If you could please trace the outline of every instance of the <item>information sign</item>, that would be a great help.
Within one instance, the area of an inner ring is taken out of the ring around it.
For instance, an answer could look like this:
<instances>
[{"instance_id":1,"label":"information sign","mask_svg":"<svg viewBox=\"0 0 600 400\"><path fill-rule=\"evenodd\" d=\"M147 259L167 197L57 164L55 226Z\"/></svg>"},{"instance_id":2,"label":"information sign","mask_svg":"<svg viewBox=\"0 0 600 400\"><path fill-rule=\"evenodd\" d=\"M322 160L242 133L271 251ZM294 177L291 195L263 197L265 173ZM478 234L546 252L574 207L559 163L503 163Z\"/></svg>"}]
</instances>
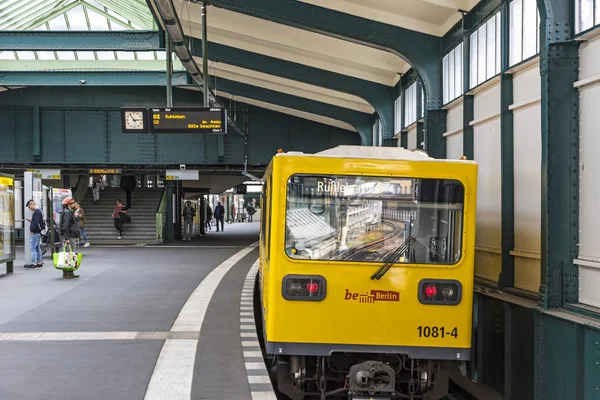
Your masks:
<instances>
[{"instance_id":1,"label":"information sign","mask_svg":"<svg viewBox=\"0 0 600 400\"><path fill-rule=\"evenodd\" d=\"M166 177L165 175L166 180L174 181L177 180L199 180L199 170L166 170Z\"/></svg>"},{"instance_id":2,"label":"information sign","mask_svg":"<svg viewBox=\"0 0 600 400\"><path fill-rule=\"evenodd\" d=\"M90 168L89 171L90 174L94 174L105 175L103 174L110 175L117 175L122 174L122 169L120 168Z\"/></svg>"},{"instance_id":3,"label":"information sign","mask_svg":"<svg viewBox=\"0 0 600 400\"><path fill-rule=\"evenodd\" d=\"M202 133L223 134L227 133L227 116L225 108L151 108L149 115L150 122L149 127L151 133Z\"/></svg>"},{"instance_id":4,"label":"information sign","mask_svg":"<svg viewBox=\"0 0 600 400\"><path fill-rule=\"evenodd\" d=\"M42 179L51 179L55 180L61 178L61 170L59 169L27 169L26 172L31 172L35 174L40 174Z\"/></svg>"}]
</instances>

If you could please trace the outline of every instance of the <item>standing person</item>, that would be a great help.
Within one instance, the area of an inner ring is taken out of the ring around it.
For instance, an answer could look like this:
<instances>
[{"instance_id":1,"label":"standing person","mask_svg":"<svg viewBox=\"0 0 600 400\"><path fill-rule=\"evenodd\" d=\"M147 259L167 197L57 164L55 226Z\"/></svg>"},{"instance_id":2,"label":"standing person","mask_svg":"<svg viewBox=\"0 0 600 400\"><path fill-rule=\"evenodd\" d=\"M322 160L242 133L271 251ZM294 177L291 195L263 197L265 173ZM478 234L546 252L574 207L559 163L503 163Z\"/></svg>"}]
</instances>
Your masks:
<instances>
[{"instance_id":1,"label":"standing person","mask_svg":"<svg viewBox=\"0 0 600 400\"><path fill-rule=\"evenodd\" d=\"M184 236L183 240L191 241L192 232L193 228L193 220L196 214L195 209L191 206L191 202L187 201L185 207L183 211L184 223ZM189 227L189 233L187 232Z\"/></svg>"},{"instance_id":2,"label":"standing person","mask_svg":"<svg viewBox=\"0 0 600 400\"><path fill-rule=\"evenodd\" d=\"M251 223L252 223L252 217L255 212L254 208L253 207L251 202L249 202L247 207L246 209L248 216L248 222Z\"/></svg>"},{"instance_id":3,"label":"standing person","mask_svg":"<svg viewBox=\"0 0 600 400\"><path fill-rule=\"evenodd\" d=\"M79 238L80 233L79 228L79 222L77 216L75 216L75 202L72 197L68 197L63 200L62 205L66 207L61 216L60 235L64 240L63 247L63 251L65 250L67 245L72 245L72 240ZM75 275L73 271L63 271L63 278L70 279L79 277L79 275Z\"/></svg>"},{"instance_id":4,"label":"standing person","mask_svg":"<svg viewBox=\"0 0 600 400\"><path fill-rule=\"evenodd\" d=\"M135 189L137 184L137 180L135 176L133 175L126 175L122 177L120 185L122 189L124 189L126 193L126 205L127 209L132 207L131 198L132 193Z\"/></svg>"},{"instance_id":5,"label":"standing person","mask_svg":"<svg viewBox=\"0 0 600 400\"><path fill-rule=\"evenodd\" d=\"M95 204L99 204L101 185L101 177L98 175L94 175L93 180L92 187L94 200Z\"/></svg>"},{"instance_id":6,"label":"standing person","mask_svg":"<svg viewBox=\"0 0 600 400\"><path fill-rule=\"evenodd\" d=\"M32 212L32 217L27 219L30 223L30 245L32 262L23 267L27 269L43 268L43 260L40 242L41 238L41 233L45 227L45 223L42 211L37 206L34 200L29 200L26 205Z\"/></svg>"},{"instance_id":7,"label":"standing person","mask_svg":"<svg viewBox=\"0 0 600 400\"><path fill-rule=\"evenodd\" d=\"M209 204L207 204L206 217L206 228L207 230L211 230L211 221L213 216L213 212L212 209Z\"/></svg>"},{"instance_id":8,"label":"standing person","mask_svg":"<svg viewBox=\"0 0 600 400\"><path fill-rule=\"evenodd\" d=\"M114 221L114 225L118 232L118 239L121 239L123 235L123 217L126 213L127 208L123 205L120 199L116 199L116 204L113 210L112 217Z\"/></svg>"},{"instance_id":9,"label":"standing person","mask_svg":"<svg viewBox=\"0 0 600 400\"><path fill-rule=\"evenodd\" d=\"M80 205L79 203L75 203L75 215L78 219L79 223L79 227L80 235L85 241L84 247L88 247L91 245L90 244L84 230L85 228L85 213L83 209Z\"/></svg>"},{"instance_id":10,"label":"standing person","mask_svg":"<svg viewBox=\"0 0 600 400\"><path fill-rule=\"evenodd\" d=\"M224 218L225 210L221 202L218 202L218 204L215 208L214 215L216 223L216 231L219 232L219 222L221 225L221 231L224 231Z\"/></svg>"}]
</instances>

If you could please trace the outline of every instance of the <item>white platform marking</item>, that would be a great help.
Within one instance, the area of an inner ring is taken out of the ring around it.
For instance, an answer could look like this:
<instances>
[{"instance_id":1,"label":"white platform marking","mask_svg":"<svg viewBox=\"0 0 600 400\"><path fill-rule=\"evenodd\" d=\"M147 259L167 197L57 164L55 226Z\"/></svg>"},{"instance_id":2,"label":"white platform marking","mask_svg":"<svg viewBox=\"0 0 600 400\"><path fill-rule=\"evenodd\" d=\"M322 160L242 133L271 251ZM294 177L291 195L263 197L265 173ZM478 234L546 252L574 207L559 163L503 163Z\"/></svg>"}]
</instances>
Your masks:
<instances>
[{"instance_id":1,"label":"white platform marking","mask_svg":"<svg viewBox=\"0 0 600 400\"><path fill-rule=\"evenodd\" d=\"M259 391L253 390L253 384L272 384L266 368L264 361L257 362L256 358L262 358L262 352L253 350L244 350L244 348L255 347L261 346L258 339L255 323L253 316L253 294L255 278L258 270L258 259L248 273L242 292L240 304L240 336L243 353L245 360L245 367L247 371L247 377L251 392L252 400L277 400L273 391ZM251 338L256 339L252 341L247 340Z\"/></svg>"},{"instance_id":2,"label":"white platform marking","mask_svg":"<svg viewBox=\"0 0 600 400\"><path fill-rule=\"evenodd\" d=\"M190 400L191 392L195 357L198 340L165 340L149 383L144 400ZM258 246L258 242L241 250L218 266L207 275L194 291L183 307L173 325L170 331L200 331L210 301L215 291L225 274L239 261Z\"/></svg>"}]
</instances>

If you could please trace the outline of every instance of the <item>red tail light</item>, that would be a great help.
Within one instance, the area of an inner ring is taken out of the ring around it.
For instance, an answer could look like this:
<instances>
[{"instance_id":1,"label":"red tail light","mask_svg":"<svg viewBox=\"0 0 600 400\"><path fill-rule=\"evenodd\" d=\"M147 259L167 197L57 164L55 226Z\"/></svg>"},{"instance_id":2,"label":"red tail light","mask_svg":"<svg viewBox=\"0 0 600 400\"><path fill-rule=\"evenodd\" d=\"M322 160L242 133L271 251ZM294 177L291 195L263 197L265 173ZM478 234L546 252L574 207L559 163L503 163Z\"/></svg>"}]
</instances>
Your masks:
<instances>
[{"instance_id":1,"label":"red tail light","mask_svg":"<svg viewBox=\"0 0 600 400\"><path fill-rule=\"evenodd\" d=\"M437 292L435 285L431 284L425 288L425 293L428 298L432 298L436 296Z\"/></svg>"},{"instance_id":2,"label":"red tail light","mask_svg":"<svg viewBox=\"0 0 600 400\"><path fill-rule=\"evenodd\" d=\"M462 298L462 286L460 282L455 280L444 280L424 279L419 283L418 296L419 300L422 304L443 305L456 305L460 303Z\"/></svg>"},{"instance_id":3,"label":"red tail light","mask_svg":"<svg viewBox=\"0 0 600 400\"><path fill-rule=\"evenodd\" d=\"M288 275L284 277L282 284L282 295L285 299L290 300L320 301L324 299L326 294L326 283L325 278L321 276L303 275Z\"/></svg>"}]
</instances>

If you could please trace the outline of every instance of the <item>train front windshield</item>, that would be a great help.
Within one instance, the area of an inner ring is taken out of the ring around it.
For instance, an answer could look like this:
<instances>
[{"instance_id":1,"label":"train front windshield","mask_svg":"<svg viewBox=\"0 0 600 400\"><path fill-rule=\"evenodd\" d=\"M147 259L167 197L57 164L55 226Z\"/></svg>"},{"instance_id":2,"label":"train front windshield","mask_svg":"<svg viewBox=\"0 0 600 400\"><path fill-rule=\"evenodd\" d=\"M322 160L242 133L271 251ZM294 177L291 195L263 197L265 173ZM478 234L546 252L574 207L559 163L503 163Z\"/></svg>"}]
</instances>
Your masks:
<instances>
[{"instance_id":1,"label":"train front windshield","mask_svg":"<svg viewBox=\"0 0 600 400\"><path fill-rule=\"evenodd\" d=\"M423 264L455 264L461 259L464 194L464 188L460 181L441 179L399 178L386 177L293 175L289 180L287 190L285 250L289 257L296 259L349 262L370 262L379 263L389 261L391 256L398 263Z\"/></svg>"}]
</instances>

